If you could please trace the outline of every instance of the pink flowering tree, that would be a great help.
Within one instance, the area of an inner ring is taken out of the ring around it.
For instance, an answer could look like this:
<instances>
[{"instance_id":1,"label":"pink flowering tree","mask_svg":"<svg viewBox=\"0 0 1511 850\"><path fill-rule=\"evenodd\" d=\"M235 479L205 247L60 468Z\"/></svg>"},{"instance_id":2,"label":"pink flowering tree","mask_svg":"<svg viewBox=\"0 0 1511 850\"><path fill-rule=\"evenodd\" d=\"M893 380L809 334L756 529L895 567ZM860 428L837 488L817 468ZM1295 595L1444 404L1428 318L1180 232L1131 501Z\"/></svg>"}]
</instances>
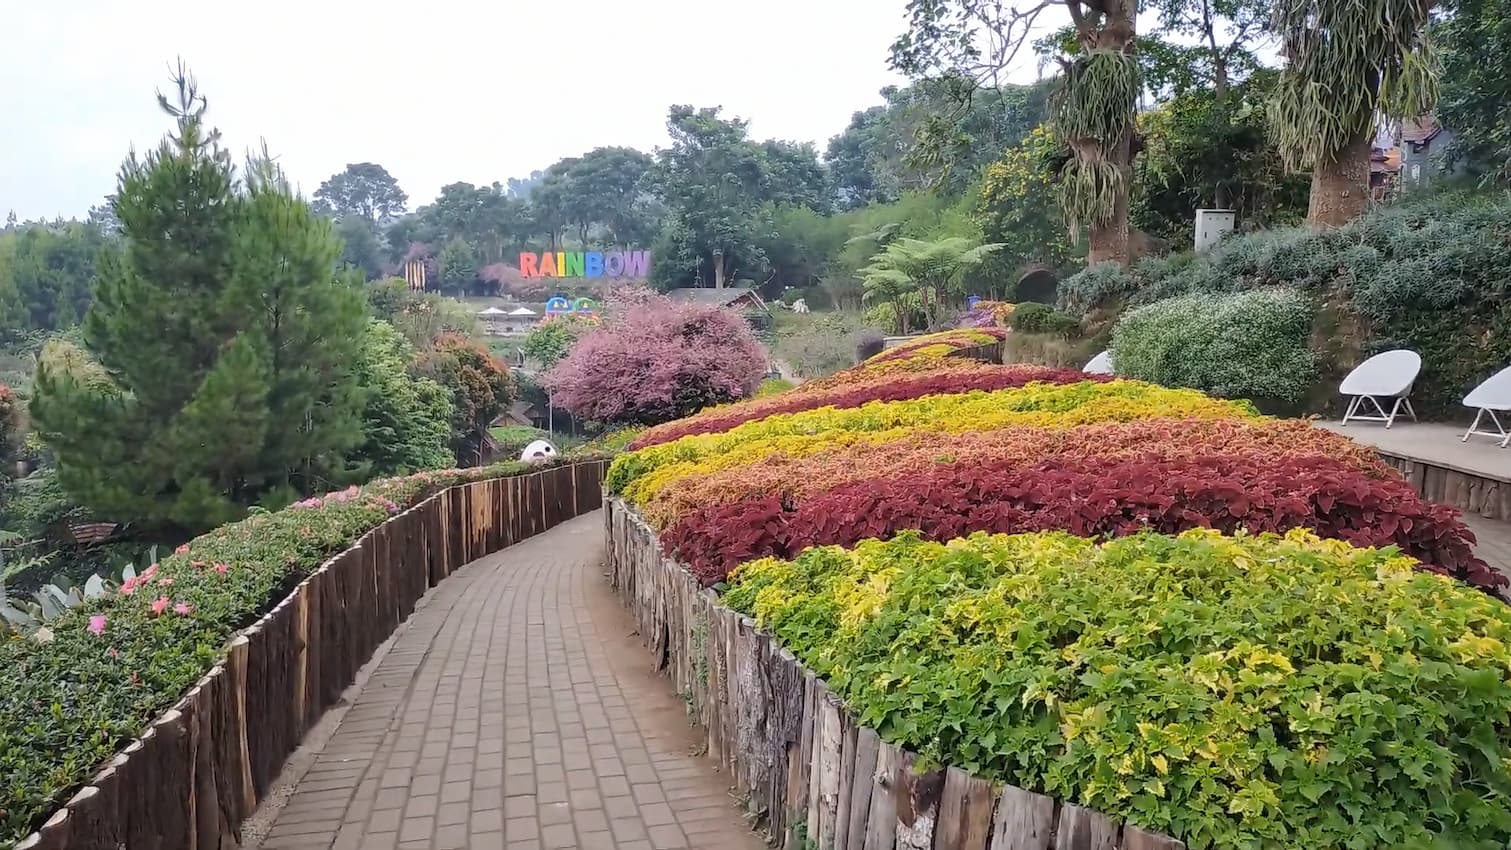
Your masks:
<instances>
[{"instance_id":1,"label":"pink flowering tree","mask_svg":"<svg viewBox=\"0 0 1511 850\"><path fill-rule=\"evenodd\" d=\"M542 377L542 385L552 394L552 403L585 420L614 425L650 425L681 418L705 407L750 396L767 370L768 355L740 314L718 307L677 302L637 289L615 299L601 325L584 335L567 356Z\"/></svg>"}]
</instances>

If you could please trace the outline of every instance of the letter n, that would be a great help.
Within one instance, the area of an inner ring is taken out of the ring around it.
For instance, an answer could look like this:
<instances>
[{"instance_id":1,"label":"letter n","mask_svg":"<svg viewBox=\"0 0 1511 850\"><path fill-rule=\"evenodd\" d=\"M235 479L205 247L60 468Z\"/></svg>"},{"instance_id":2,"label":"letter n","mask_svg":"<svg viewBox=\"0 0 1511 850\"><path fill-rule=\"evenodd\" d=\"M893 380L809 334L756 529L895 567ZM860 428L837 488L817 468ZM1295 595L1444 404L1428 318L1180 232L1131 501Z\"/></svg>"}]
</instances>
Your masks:
<instances>
[{"instance_id":1,"label":"letter n","mask_svg":"<svg viewBox=\"0 0 1511 850\"><path fill-rule=\"evenodd\" d=\"M584 271L584 254L581 252L568 252L565 256L565 262L561 272L561 277L573 277L580 278L585 276Z\"/></svg>"}]
</instances>

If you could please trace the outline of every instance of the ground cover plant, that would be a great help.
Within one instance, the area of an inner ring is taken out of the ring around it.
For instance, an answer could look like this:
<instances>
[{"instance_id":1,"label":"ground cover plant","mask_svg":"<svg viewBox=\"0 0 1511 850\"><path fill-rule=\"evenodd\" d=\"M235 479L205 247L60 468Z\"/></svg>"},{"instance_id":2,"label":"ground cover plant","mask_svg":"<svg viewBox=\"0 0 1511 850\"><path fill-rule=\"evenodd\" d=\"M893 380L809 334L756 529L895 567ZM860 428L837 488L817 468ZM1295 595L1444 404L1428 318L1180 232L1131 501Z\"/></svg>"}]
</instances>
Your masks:
<instances>
[{"instance_id":1,"label":"ground cover plant","mask_svg":"<svg viewBox=\"0 0 1511 850\"><path fill-rule=\"evenodd\" d=\"M1195 529L1175 537L1145 533L1100 544L1061 532L963 538L943 545L908 533L890 541L811 549L793 561L763 558L739 568L725 597L726 604L754 617L825 679L865 724L932 761L1049 794L1182 838L1191 848L1322 847L1416 847L1503 848L1511 838L1511 680L1511 611L1504 603L1440 577L1416 571L1412 560L1389 549L1363 549L1300 531L1254 536Z\"/></svg>"},{"instance_id":2,"label":"ground cover plant","mask_svg":"<svg viewBox=\"0 0 1511 850\"><path fill-rule=\"evenodd\" d=\"M1066 371L998 390L980 386L993 367L963 363L929 342L764 400L734 405L647 431L610 466L609 486L644 516L666 551L826 678L862 722L927 759L1082 804L1202 848L1327 847L1503 848L1510 837L1511 615L1499 594L1507 581L1474 554L1475 537L1452 508L1426 503L1370 450L1307 422L1259 416L1252 405L1125 379L1095 380Z\"/></svg>"},{"instance_id":3,"label":"ground cover plant","mask_svg":"<svg viewBox=\"0 0 1511 850\"><path fill-rule=\"evenodd\" d=\"M28 637L0 631L0 785L0 846L8 846L36 828L48 812L210 669L235 631L252 623L304 576L383 521L441 489L469 481L518 474L540 467L507 463L483 468L438 471L376 481L362 487L304 500L276 513L260 512L195 539L107 595L82 602Z\"/></svg>"}]
</instances>

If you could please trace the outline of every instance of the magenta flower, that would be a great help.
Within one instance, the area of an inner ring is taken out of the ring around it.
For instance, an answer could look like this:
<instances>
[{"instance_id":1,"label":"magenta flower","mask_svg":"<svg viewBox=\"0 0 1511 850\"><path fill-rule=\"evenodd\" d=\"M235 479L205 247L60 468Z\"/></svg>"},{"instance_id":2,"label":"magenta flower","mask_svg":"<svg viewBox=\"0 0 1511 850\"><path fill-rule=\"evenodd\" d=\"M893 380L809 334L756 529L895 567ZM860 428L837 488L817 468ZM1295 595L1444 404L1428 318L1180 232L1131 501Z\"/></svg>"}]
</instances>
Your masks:
<instances>
[{"instance_id":1,"label":"magenta flower","mask_svg":"<svg viewBox=\"0 0 1511 850\"><path fill-rule=\"evenodd\" d=\"M106 614L97 614L91 616L89 620L88 629L92 634L99 635L103 634L106 628L107 618Z\"/></svg>"},{"instance_id":2,"label":"magenta flower","mask_svg":"<svg viewBox=\"0 0 1511 850\"><path fill-rule=\"evenodd\" d=\"M192 606L187 603L182 602L175 605L174 608L175 613L182 615L189 615L192 611Z\"/></svg>"},{"instance_id":3,"label":"magenta flower","mask_svg":"<svg viewBox=\"0 0 1511 850\"><path fill-rule=\"evenodd\" d=\"M151 604L152 611L155 616L160 616L168 607L170 603L170 599L165 596L157 599Z\"/></svg>"}]
</instances>

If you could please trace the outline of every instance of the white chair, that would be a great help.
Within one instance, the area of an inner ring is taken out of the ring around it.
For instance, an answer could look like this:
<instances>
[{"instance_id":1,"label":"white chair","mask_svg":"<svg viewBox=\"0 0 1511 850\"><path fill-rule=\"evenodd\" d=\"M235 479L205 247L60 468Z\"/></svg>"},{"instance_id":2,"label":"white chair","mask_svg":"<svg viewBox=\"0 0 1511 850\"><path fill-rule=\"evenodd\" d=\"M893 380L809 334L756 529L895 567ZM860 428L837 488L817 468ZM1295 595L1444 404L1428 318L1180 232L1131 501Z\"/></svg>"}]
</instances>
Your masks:
<instances>
[{"instance_id":1,"label":"white chair","mask_svg":"<svg viewBox=\"0 0 1511 850\"><path fill-rule=\"evenodd\" d=\"M1115 375L1110 352L1104 350L1087 363L1082 371L1087 374L1102 375Z\"/></svg>"},{"instance_id":2,"label":"white chair","mask_svg":"<svg viewBox=\"0 0 1511 850\"><path fill-rule=\"evenodd\" d=\"M1474 388L1463 400L1464 406L1477 409L1475 420L1461 440L1466 443L1474 435L1489 436L1500 440L1499 447L1504 448L1511 444L1511 436L1497 416L1497 411L1504 412L1511 410L1511 366L1498 372ZM1487 413L1496 431L1480 430L1479 426L1482 419Z\"/></svg>"},{"instance_id":3,"label":"white chair","mask_svg":"<svg viewBox=\"0 0 1511 850\"><path fill-rule=\"evenodd\" d=\"M1373 356L1354 368L1340 385L1340 393L1351 398L1341 424L1346 425L1351 421L1381 421L1389 428L1403 407L1415 422L1416 416L1408 397L1421 369L1421 358L1415 351L1395 350ZM1378 415L1367 415L1360 412L1365 403L1371 405ZM1388 413L1381 400L1393 402Z\"/></svg>"}]
</instances>

